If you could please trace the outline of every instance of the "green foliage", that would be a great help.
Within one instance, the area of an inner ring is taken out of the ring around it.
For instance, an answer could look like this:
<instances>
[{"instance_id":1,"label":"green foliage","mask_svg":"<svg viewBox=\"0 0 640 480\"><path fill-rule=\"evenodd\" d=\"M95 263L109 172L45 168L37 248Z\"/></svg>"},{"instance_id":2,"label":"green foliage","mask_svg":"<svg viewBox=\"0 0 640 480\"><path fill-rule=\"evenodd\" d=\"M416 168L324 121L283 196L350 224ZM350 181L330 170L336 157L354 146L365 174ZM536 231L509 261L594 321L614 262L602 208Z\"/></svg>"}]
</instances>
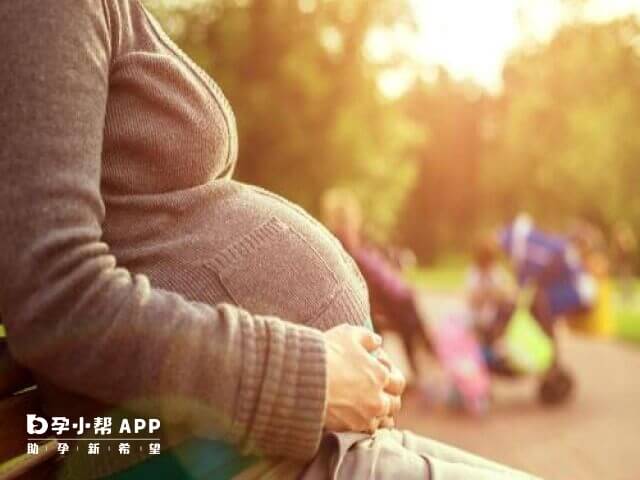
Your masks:
<instances>
[{"instance_id":1,"label":"green foliage","mask_svg":"<svg viewBox=\"0 0 640 480\"><path fill-rule=\"evenodd\" d=\"M617 220L626 220L640 234L640 196L636 195L640 175L640 24L632 18L602 23L589 23L583 19L584 0L561 0L572 8L572 19L547 43L524 47L512 55L504 70L504 91L494 98L468 82L456 82L442 69L434 81L421 78L398 101L382 97L377 83L383 70L400 66L420 72L420 66L398 54L385 63L377 63L366 55L367 36L373 31L398 26L413 28L406 0L145 0L177 43L220 83L236 111L240 136L239 179L276 191L318 214L323 191L334 186L353 190L364 204L369 230L382 241L389 233L415 250L421 260L432 260L446 252L468 250L476 230L502 222L520 210L528 210L545 225L560 228L579 215L608 230Z\"/></svg>"},{"instance_id":2,"label":"green foliage","mask_svg":"<svg viewBox=\"0 0 640 480\"><path fill-rule=\"evenodd\" d=\"M412 182L415 166L407 154L408 148L421 138L419 133L396 105L382 97L377 86L377 74L382 66L371 64L362 53L370 29L409 22L405 2L394 0L359 1L284 0L262 1L200 0L184 3L148 0L148 4L177 43L220 84L235 110L240 134L240 155L236 176L243 181L258 184L283 195L318 213L322 193L330 187L339 186L353 190L366 206L367 218L379 231L384 232L392 225L405 194Z\"/></svg>"},{"instance_id":3,"label":"green foliage","mask_svg":"<svg viewBox=\"0 0 640 480\"><path fill-rule=\"evenodd\" d=\"M636 194L640 180L640 44L640 26L636 20L631 18L604 24L575 23L562 29L549 44L520 52L512 56L504 71L505 87L492 120L496 128L494 140L488 147L483 170L488 210L494 214L511 214L517 209L527 209L547 223L561 223L565 219L581 215L608 229L616 220L625 219L640 229L640 197Z\"/></svg>"},{"instance_id":4,"label":"green foliage","mask_svg":"<svg viewBox=\"0 0 640 480\"><path fill-rule=\"evenodd\" d=\"M504 89L498 97L492 98L477 92L472 85L454 82L442 71L435 83L419 82L405 98L408 115L431 131L431 141L414 152L421 162L418 180L403 212L402 226L403 240L413 248L421 259L430 260L449 251L467 250L477 230L504 222L521 210L529 211L545 227L561 230L577 217L589 220L608 232L617 221L626 221L640 234L640 197L636 194L640 180L640 26L637 20L631 18L600 24L575 20L561 29L549 43L523 48L511 56L504 70Z\"/></svg>"},{"instance_id":5,"label":"green foliage","mask_svg":"<svg viewBox=\"0 0 640 480\"><path fill-rule=\"evenodd\" d=\"M402 100L408 116L432 134L428 143L418 146L413 153L419 161L420 168L416 183L406 202L400 227L403 242L411 246L422 260L430 260L444 252L463 249L469 245L469 232L476 227L476 218L479 212L479 199L478 178L483 145L482 132L482 121L487 100L480 88L467 82L460 83L453 81L445 71L441 70L434 84L419 80Z\"/></svg>"}]
</instances>

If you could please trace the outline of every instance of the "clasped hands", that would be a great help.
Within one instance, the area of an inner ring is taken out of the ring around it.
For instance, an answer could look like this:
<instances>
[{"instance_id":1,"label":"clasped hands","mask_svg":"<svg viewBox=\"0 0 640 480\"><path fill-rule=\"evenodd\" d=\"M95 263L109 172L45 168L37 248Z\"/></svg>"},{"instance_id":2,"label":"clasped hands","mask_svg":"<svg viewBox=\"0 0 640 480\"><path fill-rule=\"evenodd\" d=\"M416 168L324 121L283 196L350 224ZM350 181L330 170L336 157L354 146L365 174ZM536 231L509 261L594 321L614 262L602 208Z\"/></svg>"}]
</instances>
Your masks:
<instances>
[{"instance_id":1,"label":"clasped hands","mask_svg":"<svg viewBox=\"0 0 640 480\"><path fill-rule=\"evenodd\" d=\"M330 431L342 432L347 431L372 433L381 428L391 428L395 426L394 418L401 408L401 397L406 384L404 376L391 361L382 347L382 341L380 336L363 327L357 327L345 324L333 328L324 333L327 353L327 411L325 421L325 428Z\"/></svg>"}]
</instances>

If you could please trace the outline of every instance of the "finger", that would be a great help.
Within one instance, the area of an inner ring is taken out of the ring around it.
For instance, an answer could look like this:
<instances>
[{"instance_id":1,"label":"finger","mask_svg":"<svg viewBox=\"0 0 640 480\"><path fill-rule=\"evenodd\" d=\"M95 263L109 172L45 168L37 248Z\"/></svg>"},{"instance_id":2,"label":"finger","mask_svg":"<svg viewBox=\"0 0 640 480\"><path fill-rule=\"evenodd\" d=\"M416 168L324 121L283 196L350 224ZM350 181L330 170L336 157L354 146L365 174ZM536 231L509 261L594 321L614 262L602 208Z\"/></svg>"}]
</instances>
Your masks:
<instances>
[{"instance_id":1,"label":"finger","mask_svg":"<svg viewBox=\"0 0 640 480\"><path fill-rule=\"evenodd\" d=\"M382 406L381 410L377 413L377 417L382 418L386 417L391 416L391 414L393 403L393 397L387 394L382 394Z\"/></svg>"},{"instance_id":2,"label":"finger","mask_svg":"<svg viewBox=\"0 0 640 480\"><path fill-rule=\"evenodd\" d=\"M385 387L385 392L392 395L397 396L402 395L405 389L406 385L406 380L404 376L400 370L394 367L389 374L389 379L387 384Z\"/></svg>"},{"instance_id":3,"label":"finger","mask_svg":"<svg viewBox=\"0 0 640 480\"><path fill-rule=\"evenodd\" d=\"M389 416L391 417L395 417L400 411L402 405L402 401L400 396L390 396L390 407Z\"/></svg>"},{"instance_id":4,"label":"finger","mask_svg":"<svg viewBox=\"0 0 640 480\"><path fill-rule=\"evenodd\" d=\"M366 353L366 357L363 361L367 363L366 364L367 369L372 377L372 379L377 388L385 389L389 382L390 377L391 373L388 368L379 362L378 359Z\"/></svg>"},{"instance_id":5,"label":"finger","mask_svg":"<svg viewBox=\"0 0 640 480\"><path fill-rule=\"evenodd\" d=\"M392 406L392 401L391 396L384 393L381 393L372 400L368 404L365 408L364 412L367 418L371 419L376 418L381 418L389 416Z\"/></svg>"},{"instance_id":6,"label":"finger","mask_svg":"<svg viewBox=\"0 0 640 480\"><path fill-rule=\"evenodd\" d=\"M390 396L385 394L380 394L374 401L369 404L363 412L368 424L370 425L377 421L379 423L384 417L389 417L392 407L392 400Z\"/></svg>"},{"instance_id":7,"label":"finger","mask_svg":"<svg viewBox=\"0 0 640 480\"><path fill-rule=\"evenodd\" d=\"M372 353L384 367L389 370L390 375L389 382L384 390L393 395L400 395L403 393L406 386L406 380L403 373L394 365L386 351L381 348Z\"/></svg>"},{"instance_id":8,"label":"finger","mask_svg":"<svg viewBox=\"0 0 640 480\"><path fill-rule=\"evenodd\" d=\"M373 356L381 363L387 368L390 370L393 369L393 364L390 359L387 353L384 349L380 348L379 348L373 352L372 353Z\"/></svg>"},{"instance_id":9,"label":"finger","mask_svg":"<svg viewBox=\"0 0 640 480\"><path fill-rule=\"evenodd\" d=\"M392 417L386 417L380 421L379 428L391 428L389 429L395 428L395 419Z\"/></svg>"},{"instance_id":10,"label":"finger","mask_svg":"<svg viewBox=\"0 0 640 480\"><path fill-rule=\"evenodd\" d=\"M383 420L379 417L375 417L370 421L367 431L366 429L366 433L372 433L376 432L379 428L382 421Z\"/></svg>"},{"instance_id":11,"label":"finger","mask_svg":"<svg viewBox=\"0 0 640 480\"><path fill-rule=\"evenodd\" d=\"M358 342L369 352L374 351L382 346L382 338L377 334L363 327L356 327L354 330L354 334Z\"/></svg>"}]
</instances>

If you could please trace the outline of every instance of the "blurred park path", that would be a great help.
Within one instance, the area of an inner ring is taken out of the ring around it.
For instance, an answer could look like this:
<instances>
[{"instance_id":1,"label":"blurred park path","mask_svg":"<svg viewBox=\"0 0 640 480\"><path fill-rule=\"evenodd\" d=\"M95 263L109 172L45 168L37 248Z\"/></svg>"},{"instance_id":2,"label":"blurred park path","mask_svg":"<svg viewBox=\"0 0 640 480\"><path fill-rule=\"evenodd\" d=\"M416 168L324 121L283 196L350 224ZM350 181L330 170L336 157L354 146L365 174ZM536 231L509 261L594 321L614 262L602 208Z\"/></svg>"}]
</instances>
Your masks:
<instances>
[{"instance_id":1,"label":"blurred park path","mask_svg":"<svg viewBox=\"0 0 640 480\"><path fill-rule=\"evenodd\" d=\"M640 480L640 350L628 345L576 336L568 332L562 332L561 341L563 361L574 374L577 382L577 389L573 399L563 406L552 408L544 408L536 400L536 381L532 379L495 382L492 408L486 416L477 418L443 409L429 409L418 392L408 393L399 422L400 426L525 470L549 480ZM436 309L445 308L454 301L454 297L426 297Z\"/></svg>"}]
</instances>

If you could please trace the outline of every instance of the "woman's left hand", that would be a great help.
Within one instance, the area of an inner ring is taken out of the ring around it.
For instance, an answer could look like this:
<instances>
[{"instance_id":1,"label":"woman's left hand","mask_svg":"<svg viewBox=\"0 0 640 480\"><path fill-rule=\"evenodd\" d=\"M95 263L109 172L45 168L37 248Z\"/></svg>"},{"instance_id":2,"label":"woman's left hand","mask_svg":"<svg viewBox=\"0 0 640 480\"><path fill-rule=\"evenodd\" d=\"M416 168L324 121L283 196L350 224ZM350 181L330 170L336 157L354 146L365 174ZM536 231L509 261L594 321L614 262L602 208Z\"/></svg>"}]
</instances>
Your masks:
<instances>
[{"instance_id":1,"label":"woman's left hand","mask_svg":"<svg viewBox=\"0 0 640 480\"><path fill-rule=\"evenodd\" d=\"M380 423L380 428L391 428L395 427L395 417L399 412L401 408L401 398L406 386L406 380L404 376L397 366L393 363L386 352L381 348L371 353L389 370L390 375L388 383L384 391L388 394L390 399L389 414L382 419Z\"/></svg>"}]
</instances>

